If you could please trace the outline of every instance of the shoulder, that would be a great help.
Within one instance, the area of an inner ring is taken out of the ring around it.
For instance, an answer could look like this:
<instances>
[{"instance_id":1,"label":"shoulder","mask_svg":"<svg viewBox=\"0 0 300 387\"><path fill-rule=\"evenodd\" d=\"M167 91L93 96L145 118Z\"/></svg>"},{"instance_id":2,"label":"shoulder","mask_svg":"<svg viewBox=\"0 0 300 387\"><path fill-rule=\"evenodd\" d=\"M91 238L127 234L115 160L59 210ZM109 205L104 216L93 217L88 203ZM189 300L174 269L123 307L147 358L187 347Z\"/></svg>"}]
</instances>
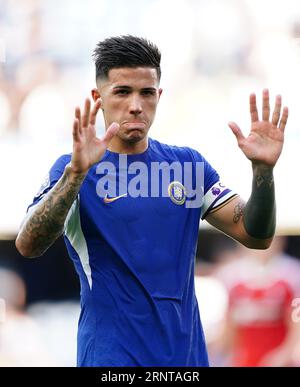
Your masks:
<instances>
[{"instance_id":1,"label":"shoulder","mask_svg":"<svg viewBox=\"0 0 300 387\"><path fill-rule=\"evenodd\" d=\"M158 155L164 158L172 159L181 161L185 162L206 162L205 158L197 151L189 147L184 147L173 145L165 144L153 139L149 139L152 152L154 152Z\"/></svg>"},{"instance_id":2,"label":"shoulder","mask_svg":"<svg viewBox=\"0 0 300 387\"><path fill-rule=\"evenodd\" d=\"M58 157L58 158L54 163L52 168L58 168L63 166L64 168L71 160L71 154L65 154Z\"/></svg>"},{"instance_id":3,"label":"shoulder","mask_svg":"<svg viewBox=\"0 0 300 387\"><path fill-rule=\"evenodd\" d=\"M64 171L67 164L70 162L71 158L71 154L65 154L58 157L58 158L54 163L50 169L48 176L50 181L56 181L60 178Z\"/></svg>"},{"instance_id":4,"label":"shoulder","mask_svg":"<svg viewBox=\"0 0 300 387\"><path fill-rule=\"evenodd\" d=\"M300 285L299 281L300 275L300 261L296 258L285 253L283 253L274 260L274 271L288 282L296 294L300 294Z\"/></svg>"},{"instance_id":5,"label":"shoulder","mask_svg":"<svg viewBox=\"0 0 300 387\"><path fill-rule=\"evenodd\" d=\"M54 162L54 163L46 175L37 193L35 194L33 202L28 208L35 204L53 187L63 174L66 165L70 162L71 158L71 154L65 154L61 156Z\"/></svg>"},{"instance_id":6,"label":"shoulder","mask_svg":"<svg viewBox=\"0 0 300 387\"><path fill-rule=\"evenodd\" d=\"M50 177L57 177L55 176L60 175L63 173L66 166L71 160L71 154L64 154L57 158L50 169L49 173Z\"/></svg>"}]
</instances>

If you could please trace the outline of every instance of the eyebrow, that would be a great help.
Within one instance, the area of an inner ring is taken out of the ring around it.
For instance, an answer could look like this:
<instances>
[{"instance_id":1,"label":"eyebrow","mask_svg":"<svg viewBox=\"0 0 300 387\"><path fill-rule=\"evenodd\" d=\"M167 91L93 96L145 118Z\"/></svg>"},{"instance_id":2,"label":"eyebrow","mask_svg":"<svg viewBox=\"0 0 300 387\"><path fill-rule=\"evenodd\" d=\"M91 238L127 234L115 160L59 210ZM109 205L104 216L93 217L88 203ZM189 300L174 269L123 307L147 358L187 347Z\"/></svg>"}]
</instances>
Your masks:
<instances>
[{"instance_id":1,"label":"eyebrow","mask_svg":"<svg viewBox=\"0 0 300 387\"><path fill-rule=\"evenodd\" d=\"M116 85L118 86L114 86L113 89L118 89L131 90L132 88L132 87L125 85ZM158 89L154 87L144 87L146 88L142 88L141 90L146 91L155 91Z\"/></svg>"}]
</instances>

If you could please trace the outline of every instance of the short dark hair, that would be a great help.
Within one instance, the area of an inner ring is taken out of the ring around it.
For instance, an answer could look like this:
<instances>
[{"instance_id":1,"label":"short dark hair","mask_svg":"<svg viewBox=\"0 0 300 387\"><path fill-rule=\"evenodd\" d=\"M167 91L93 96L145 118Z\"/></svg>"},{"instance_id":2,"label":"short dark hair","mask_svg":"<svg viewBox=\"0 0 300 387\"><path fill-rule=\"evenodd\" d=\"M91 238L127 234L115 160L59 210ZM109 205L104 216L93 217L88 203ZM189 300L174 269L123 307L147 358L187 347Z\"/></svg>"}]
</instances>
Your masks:
<instances>
[{"instance_id":1,"label":"short dark hair","mask_svg":"<svg viewBox=\"0 0 300 387\"><path fill-rule=\"evenodd\" d=\"M100 78L107 78L110 70L115 68L130 67L134 68L137 67L150 67L156 69L159 81L161 77L161 70L160 66L161 54L157 46L148 40L147 39L130 35L124 35L126 36L111 37L99 42L94 50L93 54L96 70L96 81Z\"/></svg>"}]
</instances>

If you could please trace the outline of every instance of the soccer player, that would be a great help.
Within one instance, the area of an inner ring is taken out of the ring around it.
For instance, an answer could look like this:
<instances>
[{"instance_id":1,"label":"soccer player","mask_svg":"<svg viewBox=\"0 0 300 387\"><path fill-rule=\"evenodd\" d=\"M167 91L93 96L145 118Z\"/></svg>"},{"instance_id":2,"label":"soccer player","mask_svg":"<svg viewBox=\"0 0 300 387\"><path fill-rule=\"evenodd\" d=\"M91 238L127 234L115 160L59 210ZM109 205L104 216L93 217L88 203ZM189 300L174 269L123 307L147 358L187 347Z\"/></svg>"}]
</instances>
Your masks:
<instances>
[{"instance_id":1,"label":"soccer player","mask_svg":"<svg viewBox=\"0 0 300 387\"><path fill-rule=\"evenodd\" d=\"M148 137L162 91L160 87L160 52L155 45L144 39L131 36L109 38L99 43L94 52L96 68L96 87L92 91L94 106L87 98L83 111L76 107L73 129L73 152L58 159L50 170L49 178L31 204L16 240L16 245L20 253L27 257L40 256L63 233L69 254L73 261L81 283L81 313L79 321L77 362L79 366L208 366L208 358L194 288L194 263L200 217L246 246L263 250L271 244L275 228L275 205L273 169L281 153L288 114L287 108L281 109L281 97L277 96L273 114L270 120L269 91L263 90L263 117L260 121L254 93L250 97L251 131L247 138L235 123L229 124L243 153L251 161L253 170L253 185L251 195L247 204L235 193L221 183L218 174L199 152L194 149L165 145ZM95 122L99 108L103 113L107 132L102 139L96 137ZM166 184L166 171L171 173ZM201 191L203 201L197 200ZM201 176L204 184L197 184Z\"/></svg>"}]
</instances>

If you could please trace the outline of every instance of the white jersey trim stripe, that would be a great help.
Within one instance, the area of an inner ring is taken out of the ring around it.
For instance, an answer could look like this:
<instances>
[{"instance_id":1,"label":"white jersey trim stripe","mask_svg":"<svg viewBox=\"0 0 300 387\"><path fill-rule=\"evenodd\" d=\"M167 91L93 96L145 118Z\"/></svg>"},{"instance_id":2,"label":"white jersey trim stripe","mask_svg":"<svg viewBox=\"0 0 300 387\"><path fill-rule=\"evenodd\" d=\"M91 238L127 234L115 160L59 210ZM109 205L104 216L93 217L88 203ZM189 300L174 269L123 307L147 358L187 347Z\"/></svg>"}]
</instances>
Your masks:
<instances>
[{"instance_id":1,"label":"white jersey trim stripe","mask_svg":"<svg viewBox=\"0 0 300 387\"><path fill-rule=\"evenodd\" d=\"M80 199L78 194L77 198L74 202L69 212L65 222L65 228L64 232L70 243L74 249L77 253L81 262L83 269L88 281L90 289L92 289L92 283L91 268L89 262L89 256L87 244L81 226L80 218L79 205Z\"/></svg>"}]
</instances>

